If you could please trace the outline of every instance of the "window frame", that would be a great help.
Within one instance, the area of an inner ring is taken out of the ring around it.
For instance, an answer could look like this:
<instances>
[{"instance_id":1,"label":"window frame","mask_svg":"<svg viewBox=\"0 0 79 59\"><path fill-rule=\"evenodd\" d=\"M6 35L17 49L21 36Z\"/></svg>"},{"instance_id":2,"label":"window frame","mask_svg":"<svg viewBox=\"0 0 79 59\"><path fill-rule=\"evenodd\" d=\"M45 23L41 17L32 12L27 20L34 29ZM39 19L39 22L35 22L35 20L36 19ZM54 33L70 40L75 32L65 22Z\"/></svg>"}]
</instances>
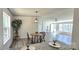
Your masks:
<instances>
[{"instance_id":1,"label":"window frame","mask_svg":"<svg viewBox=\"0 0 79 59\"><path fill-rule=\"evenodd\" d=\"M11 23L10 25L11 17L5 12L3 12L3 39L3 45L5 45L11 37ZM6 22L6 26L5 27L4 22L5 24ZM5 20L7 21L5 22L4 21ZM4 31L5 28L7 29L5 30ZM4 18L5 16L5 19ZM6 31L8 32L5 32Z\"/></svg>"}]
</instances>

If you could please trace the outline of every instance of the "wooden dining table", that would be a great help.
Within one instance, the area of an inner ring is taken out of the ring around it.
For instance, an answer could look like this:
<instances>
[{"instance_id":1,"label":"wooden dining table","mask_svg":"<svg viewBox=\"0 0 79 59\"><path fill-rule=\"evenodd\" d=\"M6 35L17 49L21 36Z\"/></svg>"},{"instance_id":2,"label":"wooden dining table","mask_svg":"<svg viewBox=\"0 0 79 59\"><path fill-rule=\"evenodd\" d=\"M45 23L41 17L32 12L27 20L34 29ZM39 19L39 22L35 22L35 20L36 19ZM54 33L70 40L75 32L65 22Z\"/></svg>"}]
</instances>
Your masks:
<instances>
[{"instance_id":1,"label":"wooden dining table","mask_svg":"<svg viewBox=\"0 0 79 59\"><path fill-rule=\"evenodd\" d=\"M42 36L42 34L40 33L32 33L31 36Z\"/></svg>"},{"instance_id":2,"label":"wooden dining table","mask_svg":"<svg viewBox=\"0 0 79 59\"><path fill-rule=\"evenodd\" d=\"M31 34L32 38L32 43L37 43L42 41L42 39L43 35L40 33L33 33Z\"/></svg>"}]
</instances>

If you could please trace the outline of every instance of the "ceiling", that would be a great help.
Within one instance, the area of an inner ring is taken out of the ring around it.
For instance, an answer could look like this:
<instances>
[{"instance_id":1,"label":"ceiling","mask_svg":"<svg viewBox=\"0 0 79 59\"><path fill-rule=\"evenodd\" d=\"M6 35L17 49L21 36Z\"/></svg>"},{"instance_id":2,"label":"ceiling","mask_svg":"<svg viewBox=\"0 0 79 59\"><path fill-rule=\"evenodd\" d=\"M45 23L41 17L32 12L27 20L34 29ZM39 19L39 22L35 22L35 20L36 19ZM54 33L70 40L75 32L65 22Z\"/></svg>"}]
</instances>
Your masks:
<instances>
[{"instance_id":1,"label":"ceiling","mask_svg":"<svg viewBox=\"0 0 79 59\"><path fill-rule=\"evenodd\" d=\"M9 9L14 16L37 16L35 15L40 16L52 16L56 17L63 16L73 16L73 9L71 8L9 8ZM38 12L36 15L35 11L39 11Z\"/></svg>"}]
</instances>

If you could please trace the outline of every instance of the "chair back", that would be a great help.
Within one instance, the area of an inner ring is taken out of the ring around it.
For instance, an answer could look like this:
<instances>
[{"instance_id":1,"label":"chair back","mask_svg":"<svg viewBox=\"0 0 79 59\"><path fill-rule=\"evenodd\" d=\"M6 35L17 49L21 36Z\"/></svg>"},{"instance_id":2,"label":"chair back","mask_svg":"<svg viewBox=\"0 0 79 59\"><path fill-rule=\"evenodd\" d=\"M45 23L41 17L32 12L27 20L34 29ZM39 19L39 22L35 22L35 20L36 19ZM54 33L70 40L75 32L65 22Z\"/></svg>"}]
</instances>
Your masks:
<instances>
[{"instance_id":1,"label":"chair back","mask_svg":"<svg viewBox=\"0 0 79 59\"><path fill-rule=\"evenodd\" d=\"M43 36L43 40L45 37L46 33L44 32L40 32Z\"/></svg>"},{"instance_id":2,"label":"chair back","mask_svg":"<svg viewBox=\"0 0 79 59\"><path fill-rule=\"evenodd\" d=\"M39 32L34 32L37 34Z\"/></svg>"},{"instance_id":3,"label":"chair back","mask_svg":"<svg viewBox=\"0 0 79 59\"><path fill-rule=\"evenodd\" d=\"M29 45L31 40L30 39L29 33L27 31L27 45Z\"/></svg>"},{"instance_id":4,"label":"chair back","mask_svg":"<svg viewBox=\"0 0 79 59\"><path fill-rule=\"evenodd\" d=\"M30 39L29 34L27 31L27 39Z\"/></svg>"}]
</instances>

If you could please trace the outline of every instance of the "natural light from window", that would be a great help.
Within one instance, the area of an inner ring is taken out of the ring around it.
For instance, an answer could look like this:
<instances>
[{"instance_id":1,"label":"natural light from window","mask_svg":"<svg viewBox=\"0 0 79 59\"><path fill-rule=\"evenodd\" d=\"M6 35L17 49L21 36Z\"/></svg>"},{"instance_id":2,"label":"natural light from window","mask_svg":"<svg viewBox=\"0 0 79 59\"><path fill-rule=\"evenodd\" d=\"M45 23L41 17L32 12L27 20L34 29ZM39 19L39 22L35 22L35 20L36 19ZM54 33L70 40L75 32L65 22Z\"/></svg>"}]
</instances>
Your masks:
<instances>
[{"instance_id":1,"label":"natural light from window","mask_svg":"<svg viewBox=\"0 0 79 59\"><path fill-rule=\"evenodd\" d=\"M10 38L10 16L8 15L4 12L3 13L3 44L5 44Z\"/></svg>"},{"instance_id":2,"label":"natural light from window","mask_svg":"<svg viewBox=\"0 0 79 59\"><path fill-rule=\"evenodd\" d=\"M72 38L71 35L72 37L72 30L73 24L73 20L72 19L70 20L64 20L55 22L51 24L51 32L53 36L53 38L60 41L66 43L64 44L69 44L70 46Z\"/></svg>"}]
</instances>

